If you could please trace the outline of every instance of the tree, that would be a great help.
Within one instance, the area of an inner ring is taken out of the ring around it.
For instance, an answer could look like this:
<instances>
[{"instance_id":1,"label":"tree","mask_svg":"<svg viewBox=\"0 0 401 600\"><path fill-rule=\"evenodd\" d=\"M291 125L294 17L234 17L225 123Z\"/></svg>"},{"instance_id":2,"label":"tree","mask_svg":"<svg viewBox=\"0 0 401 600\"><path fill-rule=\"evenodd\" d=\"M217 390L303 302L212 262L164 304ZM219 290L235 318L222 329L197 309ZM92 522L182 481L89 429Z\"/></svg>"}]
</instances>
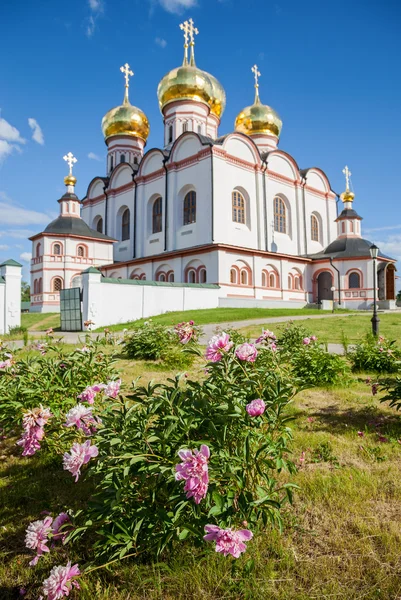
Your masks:
<instances>
[{"instance_id":1,"label":"tree","mask_svg":"<svg viewBox=\"0 0 401 600\"><path fill-rule=\"evenodd\" d=\"M21 283L21 301L24 302L29 302L30 300L30 286L27 282L23 281Z\"/></svg>"},{"instance_id":2,"label":"tree","mask_svg":"<svg viewBox=\"0 0 401 600\"><path fill-rule=\"evenodd\" d=\"M401 290L399 290L397 294L396 299L397 301L401 302Z\"/></svg>"}]
</instances>

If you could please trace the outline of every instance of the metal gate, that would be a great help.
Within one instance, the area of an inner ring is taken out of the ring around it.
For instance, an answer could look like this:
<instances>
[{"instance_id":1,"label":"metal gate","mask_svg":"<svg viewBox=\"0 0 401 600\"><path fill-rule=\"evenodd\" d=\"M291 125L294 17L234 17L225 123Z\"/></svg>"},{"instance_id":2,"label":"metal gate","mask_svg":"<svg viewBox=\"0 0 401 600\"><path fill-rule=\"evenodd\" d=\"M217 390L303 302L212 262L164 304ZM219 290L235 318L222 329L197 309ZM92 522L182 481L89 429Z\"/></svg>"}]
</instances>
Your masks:
<instances>
[{"instance_id":1,"label":"metal gate","mask_svg":"<svg viewBox=\"0 0 401 600\"><path fill-rule=\"evenodd\" d=\"M76 288L64 289L60 290L60 307L61 327L61 331L82 331L81 295L81 289L77 286Z\"/></svg>"}]
</instances>

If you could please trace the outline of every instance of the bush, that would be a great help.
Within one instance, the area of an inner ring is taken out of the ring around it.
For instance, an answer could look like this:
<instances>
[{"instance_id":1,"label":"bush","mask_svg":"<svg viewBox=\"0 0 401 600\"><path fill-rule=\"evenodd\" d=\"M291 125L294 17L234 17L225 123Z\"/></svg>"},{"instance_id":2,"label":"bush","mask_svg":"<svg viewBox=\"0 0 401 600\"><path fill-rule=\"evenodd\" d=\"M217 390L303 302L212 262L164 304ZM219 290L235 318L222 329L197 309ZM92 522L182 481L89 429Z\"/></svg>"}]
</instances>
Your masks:
<instances>
[{"instance_id":1,"label":"bush","mask_svg":"<svg viewBox=\"0 0 401 600\"><path fill-rule=\"evenodd\" d=\"M394 341L389 342L388 340L381 336L377 338L370 334L366 336L364 341L358 345L348 353L348 357L351 363L353 371L369 371L377 373L395 373L401 371L401 351L396 346Z\"/></svg>"},{"instance_id":2,"label":"bush","mask_svg":"<svg viewBox=\"0 0 401 600\"><path fill-rule=\"evenodd\" d=\"M397 377L394 381L384 383L381 387L382 391L386 391L386 395L382 398L381 398L380 402L389 402L389 406L397 410L401 410L401 377Z\"/></svg>"},{"instance_id":3,"label":"bush","mask_svg":"<svg viewBox=\"0 0 401 600\"><path fill-rule=\"evenodd\" d=\"M132 554L158 555L179 542L191 537L195 544L203 543L205 525L218 523L218 527L256 530L263 525L280 523L280 508L291 496L292 484L278 483L277 476L282 470L295 471L289 456L288 443L291 439L287 407L296 391L287 370L266 369L264 355L273 353L267 349L261 349L256 360L238 358L230 341L215 362L208 363L206 380L181 382L179 376L165 384L134 387L128 399L119 401L102 415L103 427L96 433L95 442L99 450L98 462L93 466L96 488L93 499L81 517L82 531L91 530L97 538L94 548L97 555L111 559ZM191 497L195 480L189 481L185 490L183 481L175 477L177 466L183 458L183 449L187 453L199 451L205 444L211 454L208 463L208 484L201 489L200 497Z\"/></svg>"},{"instance_id":4,"label":"bush","mask_svg":"<svg viewBox=\"0 0 401 600\"><path fill-rule=\"evenodd\" d=\"M305 344L292 353L290 361L294 373L301 381L304 386L319 386L334 385L340 383L344 384L349 374L349 369L345 361L341 356L327 352L323 345L310 341L310 344Z\"/></svg>"},{"instance_id":5,"label":"bush","mask_svg":"<svg viewBox=\"0 0 401 600\"><path fill-rule=\"evenodd\" d=\"M293 351L303 346L303 338L310 338L311 336L310 332L302 325L297 325L291 320L285 327L279 336L277 340L277 344L280 349L280 351L286 354L292 354Z\"/></svg>"}]
</instances>

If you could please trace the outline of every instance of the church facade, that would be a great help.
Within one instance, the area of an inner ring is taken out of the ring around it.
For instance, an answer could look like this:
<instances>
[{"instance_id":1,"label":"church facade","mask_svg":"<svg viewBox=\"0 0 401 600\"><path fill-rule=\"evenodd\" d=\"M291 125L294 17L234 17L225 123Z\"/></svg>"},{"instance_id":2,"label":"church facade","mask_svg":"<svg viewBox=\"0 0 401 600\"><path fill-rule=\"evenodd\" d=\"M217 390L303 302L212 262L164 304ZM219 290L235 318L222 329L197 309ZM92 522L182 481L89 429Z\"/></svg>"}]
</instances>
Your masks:
<instances>
[{"instance_id":1,"label":"church facade","mask_svg":"<svg viewBox=\"0 0 401 600\"><path fill-rule=\"evenodd\" d=\"M226 101L224 89L216 78L195 66L194 37L197 31L191 19L182 25L185 43L183 64L166 75L158 86L158 99L164 123L164 142L162 147L144 151L149 131L149 122L144 112L131 104L128 96L130 71L128 64L121 68L125 78L124 102L108 112L103 119L102 128L107 148L107 175L94 178L89 185L86 197L76 205L76 217L85 224L87 237L96 234L86 251L87 265L100 267L104 275L113 278L195 284L218 283L222 305L299 306L331 299L348 308L367 308L372 304L374 284L369 242L361 237L361 218L352 207L354 195L349 188L349 169L345 169L346 189L339 199L332 189L327 175L319 168L300 169L295 159L278 147L282 123L276 111L261 101L259 94L259 72L256 65L252 68L255 79L255 96L253 104L241 110L236 119L233 132L220 137L218 129ZM390 306L395 299L395 268L393 259L379 253L379 298ZM36 244L50 245L46 231L33 238L33 281L38 278ZM50 255L57 236L52 226ZM71 279L64 278L61 285L71 286ZM65 249L72 238L66 232ZM45 287L51 286L51 279L46 279ZM59 219L67 217L64 209Z\"/></svg>"}]
</instances>

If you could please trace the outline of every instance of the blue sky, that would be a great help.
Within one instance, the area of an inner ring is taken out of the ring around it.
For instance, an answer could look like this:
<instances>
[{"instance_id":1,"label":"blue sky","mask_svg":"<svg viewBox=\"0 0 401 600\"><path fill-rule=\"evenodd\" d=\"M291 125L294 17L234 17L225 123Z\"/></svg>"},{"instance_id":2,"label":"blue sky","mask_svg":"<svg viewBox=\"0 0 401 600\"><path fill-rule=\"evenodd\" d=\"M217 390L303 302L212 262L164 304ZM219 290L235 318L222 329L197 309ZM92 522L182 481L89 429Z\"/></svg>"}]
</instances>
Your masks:
<instances>
[{"instance_id":1,"label":"blue sky","mask_svg":"<svg viewBox=\"0 0 401 600\"><path fill-rule=\"evenodd\" d=\"M42 230L58 212L57 200L64 191L63 178L67 171L62 156L71 150L76 156L77 195L84 197L88 182L96 175L104 175L106 149L99 125L104 114L123 100L123 77L118 68L127 61L135 73L130 90L130 101L146 112L152 126L147 149L162 144L162 119L157 105L156 88L163 75L182 61L182 35L177 25L191 15L200 32L196 41L196 64L215 75L225 87L228 103L220 127L220 135L232 131L236 114L253 100L252 64L257 63L261 72L260 91L262 101L275 108L284 122L279 147L293 155L301 168L318 166L326 172L336 193L344 190L342 170L346 163L351 168L356 210L363 216L363 234L380 245L383 251L401 259L401 196L400 192L401 130L401 6L398 0L324 0L269 0L72 0L68 2L4 0L0 4L0 216L0 260L12 257L28 265L30 246L27 236Z\"/></svg>"}]
</instances>

